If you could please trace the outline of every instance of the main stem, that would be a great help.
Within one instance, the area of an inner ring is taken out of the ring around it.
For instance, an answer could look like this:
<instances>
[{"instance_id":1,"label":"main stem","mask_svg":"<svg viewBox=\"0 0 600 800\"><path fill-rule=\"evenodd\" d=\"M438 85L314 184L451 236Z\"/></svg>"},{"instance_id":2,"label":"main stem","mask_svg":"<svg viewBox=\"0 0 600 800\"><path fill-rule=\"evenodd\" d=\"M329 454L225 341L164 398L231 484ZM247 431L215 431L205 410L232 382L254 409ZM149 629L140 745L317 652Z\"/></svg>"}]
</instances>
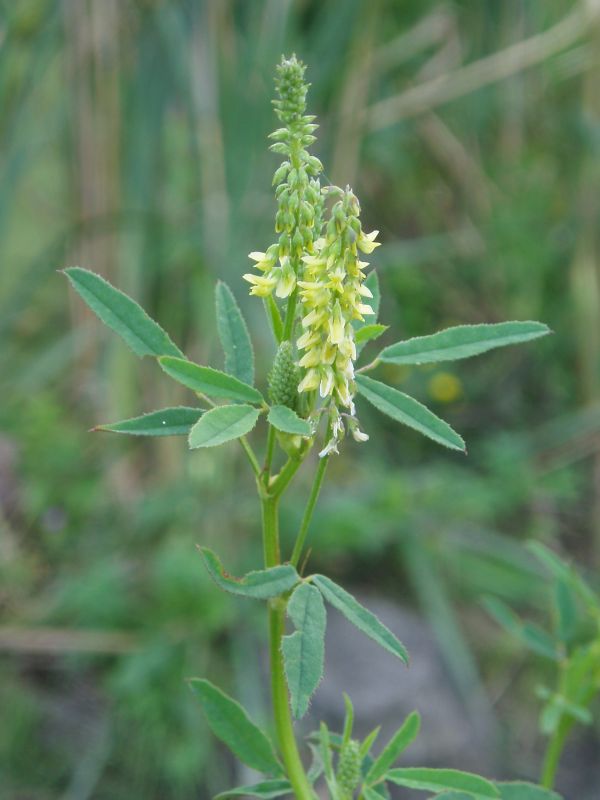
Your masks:
<instances>
[{"instance_id":1,"label":"main stem","mask_svg":"<svg viewBox=\"0 0 600 800\"><path fill-rule=\"evenodd\" d=\"M541 778L541 785L547 789L553 789L557 770L570 726L563 719L559 724L549 742L544 759Z\"/></svg>"},{"instance_id":2,"label":"main stem","mask_svg":"<svg viewBox=\"0 0 600 800\"><path fill-rule=\"evenodd\" d=\"M280 597L269 602L269 623L271 680L273 711L278 742L290 783L298 800L313 800L314 796L300 757L296 742L289 705L282 653L282 639L285 629L285 602ZM280 564L278 498L262 497L263 544L265 567L272 567Z\"/></svg>"}]
</instances>

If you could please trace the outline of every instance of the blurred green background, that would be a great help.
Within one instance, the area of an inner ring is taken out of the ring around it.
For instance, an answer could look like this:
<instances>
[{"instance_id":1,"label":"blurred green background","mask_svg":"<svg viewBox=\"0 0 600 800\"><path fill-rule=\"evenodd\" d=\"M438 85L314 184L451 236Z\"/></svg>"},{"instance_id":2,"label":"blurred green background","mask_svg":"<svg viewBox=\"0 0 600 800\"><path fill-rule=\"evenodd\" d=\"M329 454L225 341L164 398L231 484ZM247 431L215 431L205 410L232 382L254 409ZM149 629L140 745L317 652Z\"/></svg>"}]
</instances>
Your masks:
<instances>
[{"instance_id":1,"label":"blurred green background","mask_svg":"<svg viewBox=\"0 0 600 800\"><path fill-rule=\"evenodd\" d=\"M317 147L330 181L351 184L361 199L365 228L380 228L383 245L372 257L383 287L382 318L399 338L428 333L450 324L538 318L551 326L555 336L448 368L390 369L386 378L429 404L466 437L468 459L448 453L360 407L369 445L348 444L334 464L313 525L313 567L417 610L440 643L448 676L467 707L482 696L496 722L499 775L534 777L541 747L533 688L544 666L507 640L481 609L481 595L490 593L543 618L545 578L521 545L532 536L573 557L591 573L600 563L600 25L597 3L563 0L80 0L1 0L0 22L0 798L31 800L197 798L230 786L231 764L212 742L183 679L193 674L215 675L261 717L267 713L260 668L264 630L261 609L223 596L204 575L193 548L198 541L217 548L230 570L241 572L259 563L258 512L251 479L236 447L189 454L184 440L142 442L86 432L94 425L191 399L99 326L55 270L74 263L99 272L140 301L193 359L221 366L213 309L213 284L218 277L229 281L249 321L263 378L274 353L261 310L240 280L249 253L273 241L271 177L278 160L267 149L267 134L275 125L271 105L273 68L281 53L294 51L309 65L310 107L322 123ZM300 515L309 476L305 470L284 514L284 535ZM509 755L522 746L525 752L518 764Z\"/></svg>"}]
</instances>

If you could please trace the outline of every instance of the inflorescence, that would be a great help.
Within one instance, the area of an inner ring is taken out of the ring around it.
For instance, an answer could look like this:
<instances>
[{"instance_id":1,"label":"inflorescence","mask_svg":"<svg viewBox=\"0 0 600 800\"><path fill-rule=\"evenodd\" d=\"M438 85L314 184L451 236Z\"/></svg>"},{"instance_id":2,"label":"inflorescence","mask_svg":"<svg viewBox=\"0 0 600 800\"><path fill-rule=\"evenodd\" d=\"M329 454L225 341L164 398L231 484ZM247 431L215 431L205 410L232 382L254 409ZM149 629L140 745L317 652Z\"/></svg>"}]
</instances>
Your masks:
<instances>
[{"instance_id":1,"label":"inflorescence","mask_svg":"<svg viewBox=\"0 0 600 800\"><path fill-rule=\"evenodd\" d=\"M280 238L265 251L249 253L259 273L247 273L244 277L252 286L250 293L265 298L272 295L293 300L294 324L291 328L298 354L299 381L297 390L308 395L307 412L328 411L330 436L320 455L337 452L337 446L347 428L358 442L369 438L358 427L353 399L355 394L354 363L357 356L353 323L375 313L367 301L373 296L364 282L367 262L360 260L360 253L369 254L379 245L375 240L378 232L364 233L361 226L359 201L348 186L345 190L332 186L321 188L319 176L323 170L321 162L307 150L315 141L315 116L305 114L308 85L304 78L305 66L293 56L277 66L275 111L283 126L271 134L273 151L286 157L273 178L278 206L274 228ZM316 409L317 394L326 402ZM325 204L327 198L332 204L328 211Z\"/></svg>"}]
</instances>

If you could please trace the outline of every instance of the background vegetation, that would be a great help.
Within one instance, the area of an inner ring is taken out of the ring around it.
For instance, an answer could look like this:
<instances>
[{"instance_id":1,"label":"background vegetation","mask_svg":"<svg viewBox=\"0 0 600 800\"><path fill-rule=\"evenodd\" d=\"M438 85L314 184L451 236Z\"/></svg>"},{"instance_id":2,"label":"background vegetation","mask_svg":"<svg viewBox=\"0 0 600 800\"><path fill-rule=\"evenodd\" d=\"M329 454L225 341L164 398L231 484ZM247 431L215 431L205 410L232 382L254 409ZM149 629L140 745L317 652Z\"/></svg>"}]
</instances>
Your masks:
<instances>
[{"instance_id":1,"label":"background vegetation","mask_svg":"<svg viewBox=\"0 0 600 800\"><path fill-rule=\"evenodd\" d=\"M546 603L544 574L521 545L532 536L569 555L591 572L600 565L600 100L600 22L596 2L561 0L434 0L314 2L310 0L1 0L0 5L0 588L0 795L12 800L201 798L228 785L226 756L214 748L183 679L188 675L226 673L232 691L261 713L261 619L250 629L239 622L237 604L210 585L193 553L195 542L214 543L239 572L257 564L258 511L236 447L189 455L183 440L139 442L85 432L93 426L186 399L103 330L73 296L56 268L76 263L101 273L136 298L202 363L215 352L213 281L222 276L233 287L262 349L263 375L273 354L257 302L249 302L239 276L248 269L247 253L271 242L273 206L269 180L276 162L266 149L266 135L274 126L271 104L273 67L282 52L296 51L309 65L312 111L320 115L320 150L335 182L352 184L361 199L366 229L379 228L384 245L373 257L384 289L382 318L408 337L452 324L538 318L552 326L556 336L450 368L393 369L388 376L442 413L469 441L469 459L444 452L407 430L402 435L362 408L369 445L347 444L323 496L312 534L320 538L319 570L350 579L419 611L438 636L449 678L472 713L483 705L494 720L497 777L534 776L541 746L533 690L544 665L508 641L480 607L481 595L495 595L536 616ZM578 799L597 797L590 765L577 760Z\"/></svg>"}]
</instances>

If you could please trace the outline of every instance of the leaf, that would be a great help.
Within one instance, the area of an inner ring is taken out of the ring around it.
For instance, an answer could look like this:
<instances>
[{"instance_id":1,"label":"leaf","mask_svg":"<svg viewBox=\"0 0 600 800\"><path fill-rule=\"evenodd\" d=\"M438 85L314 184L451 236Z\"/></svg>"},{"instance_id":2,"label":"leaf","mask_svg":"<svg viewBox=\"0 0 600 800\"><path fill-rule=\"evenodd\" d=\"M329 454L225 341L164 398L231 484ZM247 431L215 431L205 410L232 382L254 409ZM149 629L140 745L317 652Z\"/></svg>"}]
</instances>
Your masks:
<instances>
[{"instance_id":1,"label":"leaf","mask_svg":"<svg viewBox=\"0 0 600 800\"><path fill-rule=\"evenodd\" d=\"M451 769L421 768L395 768L386 774L386 780L400 786L427 791L439 792L445 790L456 790L467 793L477 800L500 797L500 792L491 782L479 776L473 774Z\"/></svg>"},{"instance_id":2,"label":"leaf","mask_svg":"<svg viewBox=\"0 0 600 800\"><path fill-rule=\"evenodd\" d=\"M600 601L584 580L572 566L564 561L555 553L550 549L539 542L533 541L529 541L526 545L527 549L543 563L546 567L556 578L565 580L577 592L588 607L591 610L596 614L600 614Z\"/></svg>"},{"instance_id":3,"label":"leaf","mask_svg":"<svg viewBox=\"0 0 600 800\"><path fill-rule=\"evenodd\" d=\"M412 742L418 735L420 728L420 715L414 710L406 719L402 725L394 735L372 765L366 777L367 783L371 784L375 783L385 776L386 772L395 762L400 755Z\"/></svg>"},{"instance_id":4,"label":"leaf","mask_svg":"<svg viewBox=\"0 0 600 800\"><path fill-rule=\"evenodd\" d=\"M313 436L310 424L305 420L301 418L291 409L286 406L281 405L271 406L267 419L269 423L278 430L285 433L307 437Z\"/></svg>"},{"instance_id":5,"label":"leaf","mask_svg":"<svg viewBox=\"0 0 600 800\"><path fill-rule=\"evenodd\" d=\"M354 719L354 708L350 698L344 691L343 695L345 711L344 726L342 736L342 746L346 747L350 741L353 729Z\"/></svg>"},{"instance_id":6,"label":"leaf","mask_svg":"<svg viewBox=\"0 0 600 800\"><path fill-rule=\"evenodd\" d=\"M260 414L260 410L248 405L227 405L214 408L206 412L191 429L188 439L190 449L216 446L245 435L253 429Z\"/></svg>"},{"instance_id":7,"label":"leaf","mask_svg":"<svg viewBox=\"0 0 600 800\"><path fill-rule=\"evenodd\" d=\"M577 610L575 594L573 589L569 582L561 578L556 580L554 591L554 602L556 613L556 628L558 636L563 643L568 644L574 636L577 626Z\"/></svg>"},{"instance_id":8,"label":"leaf","mask_svg":"<svg viewBox=\"0 0 600 800\"><path fill-rule=\"evenodd\" d=\"M463 325L450 328L431 335L414 338L391 345L383 349L377 358L382 361L397 364L423 364L462 359L474 356L496 348L529 341L548 334L551 330L545 325L538 322L524 321L526 322L506 322L495 324Z\"/></svg>"},{"instance_id":9,"label":"leaf","mask_svg":"<svg viewBox=\"0 0 600 800\"><path fill-rule=\"evenodd\" d=\"M495 784L500 792L500 796L502 800L562 800L562 798L555 792L527 782L496 782Z\"/></svg>"},{"instance_id":10,"label":"leaf","mask_svg":"<svg viewBox=\"0 0 600 800\"><path fill-rule=\"evenodd\" d=\"M387 325L386 325L376 323L364 325L357 330L355 336L355 341L357 345L362 345L378 338L390 327Z\"/></svg>"},{"instance_id":11,"label":"leaf","mask_svg":"<svg viewBox=\"0 0 600 800\"><path fill-rule=\"evenodd\" d=\"M187 407L172 407L156 411L115 423L99 425L94 427L93 431L104 431L141 436L151 436L188 435L192 426L196 423L203 413L204 409Z\"/></svg>"},{"instance_id":12,"label":"leaf","mask_svg":"<svg viewBox=\"0 0 600 800\"><path fill-rule=\"evenodd\" d=\"M260 772L282 776L283 772L275 754L272 744L264 732L253 723L242 706L206 679L191 679L190 685L200 701L208 723L215 736L219 739L244 763Z\"/></svg>"},{"instance_id":13,"label":"leaf","mask_svg":"<svg viewBox=\"0 0 600 800\"><path fill-rule=\"evenodd\" d=\"M241 402L261 404L265 401L258 390L234 377L211 367L201 366L184 359L167 356L158 359L161 367L170 377L195 392L214 397L224 398Z\"/></svg>"},{"instance_id":14,"label":"leaf","mask_svg":"<svg viewBox=\"0 0 600 800\"><path fill-rule=\"evenodd\" d=\"M183 357L181 351L171 340L167 333L132 299L95 273L78 267L71 267L63 270L72 286L101 321L123 338L132 350L139 356L159 356L166 355Z\"/></svg>"},{"instance_id":15,"label":"leaf","mask_svg":"<svg viewBox=\"0 0 600 800\"><path fill-rule=\"evenodd\" d=\"M413 398L385 384L363 375L356 375L356 381L359 393L379 410L399 422L410 427L438 443L455 450L465 451L466 447L463 439L444 421L439 418L423 405Z\"/></svg>"},{"instance_id":16,"label":"leaf","mask_svg":"<svg viewBox=\"0 0 600 800\"><path fill-rule=\"evenodd\" d=\"M214 800L226 800L226 798L248 796L262 798L262 800L269 800L286 794L291 795L293 791L291 784L286 779L274 779L260 782L255 784L238 787L220 793L215 796Z\"/></svg>"},{"instance_id":17,"label":"leaf","mask_svg":"<svg viewBox=\"0 0 600 800\"><path fill-rule=\"evenodd\" d=\"M376 728L371 731L363 741L361 745L360 751L364 761L364 759L369 753L381 730L381 726L377 726ZM374 761L371 757L371 763Z\"/></svg>"},{"instance_id":18,"label":"leaf","mask_svg":"<svg viewBox=\"0 0 600 800\"><path fill-rule=\"evenodd\" d=\"M296 629L293 634L283 637L282 646L286 676L290 693L292 713L296 719L302 718L307 711L311 697L322 679L324 663L324 641L326 625L326 611L320 592L310 584L302 583L294 591L288 603L287 612Z\"/></svg>"},{"instance_id":19,"label":"leaf","mask_svg":"<svg viewBox=\"0 0 600 800\"><path fill-rule=\"evenodd\" d=\"M219 336L225 356L225 371L248 385L254 385L254 355L252 345L247 326L233 294L227 284L219 280L216 285L215 294L217 327Z\"/></svg>"},{"instance_id":20,"label":"leaf","mask_svg":"<svg viewBox=\"0 0 600 800\"><path fill-rule=\"evenodd\" d=\"M331 753L329 734L327 726L325 722L321 722L319 730L319 750L327 783L330 789L336 786ZM335 798L336 794L334 791L333 795Z\"/></svg>"},{"instance_id":21,"label":"leaf","mask_svg":"<svg viewBox=\"0 0 600 800\"><path fill-rule=\"evenodd\" d=\"M327 577L322 575L313 575L312 580L328 602L336 608L355 626L389 652L401 659L404 663L408 665L408 654L404 646L384 624L371 612L366 609L350 594Z\"/></svg>"},{"instance_id":22,"label":"leaf","mask_svg":"<svg viewBox=\"0 0 600 800\"><path fill-rule=\"evenodd\" d=\"M206 547L199 547L206 568L214 582L221 588L231 593L257 599L268 599L279 595L292 589L300 579L294 567L288 564L248 573L242 578L234 578L224 571L221 561L215 553Z\"/></svg>"},{"instance_id":23,"label":"leaf","mask_svg":"<svg viewBox=\"0 0 600 800\"><path fill-rule=\"evenodd\" d=\"M532 623L524 623L507 605L497 598L485 597L483 603L488 612L496 621L503 628L527 647L540 655L550 658L555 661L559 658L555 642L545 631Z\"/></svg>"},{"instance_id":24,"label":"leaf","mask_svg":"<svg viewBox=\"0 0 600 800\"><path fill-rule=\"evenodd\" d=\"M363 786L361 792L362 796L367 800L381 800L382 796L379 792L372 788L368 786Z\"/></svg>"},{"instance_id":25,"label":"leaf","mask_svg":"<svg viewBox=\"0 0 600 800\"><path fill-rule=\"evenodd\" d=\"M473 795L462 792L449 791L435 796L434 800L473 800Z\"/></svg>"}]
</instances>

